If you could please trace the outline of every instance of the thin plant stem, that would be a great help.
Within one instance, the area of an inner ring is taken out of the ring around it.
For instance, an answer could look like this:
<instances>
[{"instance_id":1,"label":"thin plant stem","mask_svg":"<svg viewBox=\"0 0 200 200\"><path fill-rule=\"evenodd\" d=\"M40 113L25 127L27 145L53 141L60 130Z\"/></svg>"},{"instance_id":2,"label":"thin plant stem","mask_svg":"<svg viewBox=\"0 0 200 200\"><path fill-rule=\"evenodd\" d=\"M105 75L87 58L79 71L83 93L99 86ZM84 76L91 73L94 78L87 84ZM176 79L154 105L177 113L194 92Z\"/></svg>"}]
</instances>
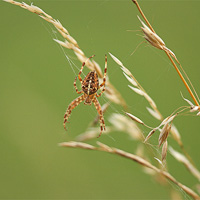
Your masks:
<instances>
[{"instance_id":1,"label":"thin plant stem","mask_svg":"<svg viewBox=\"0 0 200 200\"><path fill-rule=\"evenodd\" d=\"M199 104L192 92L189 86L185 80L183 76L173 60L167 51L165 51L165 52L170 60L174 67L181 79L189 93L192 98L197 106L199 106Z\"/></svg>"},{"instance_id":2,"label":"thin plant stem","mask_svg":"<svg viewBox=\"0 0 200 200\"><path fill-rule=\"evenodd\" d=\"M69 142L64 142L59 144L59 146L65 147L80 148L84 149L102 151L107 152L109 153L118 155L131 160L141 165L142 166L146 167L165 177L167 179L172 182L178 186L195 200L200 200L200 198L198 194L196 193L191 189L185 185L176 180L170 173L162 170L153 165L149 162L143 158L139 156L123 151L123 150L111 147L108 146L102 143L98 142L96 143L100 146L98 147L96 147L89 144L80 142L71 141Z\"/></svg>"},{"instance_id":3,"label":"thin plant stem","mask_svg":"<svg viewBox=\"0 0 200 200\"><path fill-rule=\"evenodd\" d=\"M137 1L138 0L132 0L134 4L136 4L137 7L140 13L147 24L152 31L152 32L156 33L155 32L153 28L145 16Z\"/></svg>"},{"instance_id":4,"label":"thin plant stem","mask_svg":"<svg viewBox=\"0 0 200 200\"><path fill-rule=\"evenodd\" d=\"M180 71L176 65L174 61L170 55L170 54L167 50L163 49L167 55L170 60L170 61L174 67L181 79L189 93L196 105L197 106L199 106L199 110L200 110L200 106L199 103L195 97L193 93L185 79ZM149 27L154 34L155 32L153 28L146 17L139 5L137 1L138 0L132 0L133 3L137 6L138 10L142 16L146 23ZM193 165L194 166L195 166L194 162L190 156L185 149L183 144L182 141L179 141L178 143L186 157L190 160ZM176 60L179 64L181 68L188 80L196 95L199 101L198 95L197 95L195 90L189 78L179 62L175 57ZM159 113L160 113L157 108L153 108ZM145 91L140 85L141 90Z\"/></svg>"},{"instance_id":5,"label":"thin plant stem","mask_svg":"<svg viewBox=\"0 0 200 200\"><path fill-rule=\"evenodd\" d=\"M194 95L192 91L187 83L185 79L180 71L171 57L168 51L164 50L170 60L174 67L181 79L189 93L192 98L197 106L199 106L199 104ZM138 10L142 16L148 26L151 30L151 31L155 33L154 29L153 28L147 19L139 5L137 1L138 0L132 0L135 5L137 6ZM178 60L177 61L178 63Z\"/></svg>"}]
</instances>

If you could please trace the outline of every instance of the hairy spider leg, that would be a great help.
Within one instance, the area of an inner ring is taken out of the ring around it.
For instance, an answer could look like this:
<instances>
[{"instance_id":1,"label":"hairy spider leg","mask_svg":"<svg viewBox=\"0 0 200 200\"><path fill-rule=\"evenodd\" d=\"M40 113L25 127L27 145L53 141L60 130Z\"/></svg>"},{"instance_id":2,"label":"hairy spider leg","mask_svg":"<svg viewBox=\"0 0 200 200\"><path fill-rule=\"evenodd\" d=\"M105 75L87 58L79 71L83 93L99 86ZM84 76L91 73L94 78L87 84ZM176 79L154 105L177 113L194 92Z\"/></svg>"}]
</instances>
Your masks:
<instances>
[{"instance_id":1,"label":"hairy spider leg","mask_svg":"<svg viewBox=\"0 0 200 200\"><path fill-rule=\"evenodd\" d=\"M77 77L75 77L74 85L76 92L76 93L80 94L84 92L82 90L80 91L79 92L76 85Z\"/></svg>"},{"instance_id":2,"label":"hairy spider leg","mask_svg":"<svg viewBox=\"0 0 200 200\"><path fill-rule=\"evenodd\" d=\"M92 102L93 102L95 107L98 112L100 120L100 126L101 130L99 136L97 137L100 137L102 133L103 129L105 131L106 130L105 125L103 114L100 103L99 102L95 96L94 96L92 100Z\"/></svg>"},{"instance_id":3,"label":"hairy spider leg","mask_svg":"<svg viewBox=\"0 0 200 200\"><path fill-rule=\"evenodd\" d=\"M66 112L64 116L64 120L63 125L64 125L64 129L67 130L65 124L70 116L72 110L77 106L83 101L85 100L85 95L84 94L80 96L79 97L72 101L68 107L68 110L67 108Z\"/></svg>"},{"instance_id":4,"label":"hairy spider leg","mask_svg":"<svg viewBox=\"0 0 200 200\"><path fill-rule=\"evenodd\" d=\"M107 55L105 55L105 65L104 74L103 81L100 85L99 87L100 89L103 85L104 86L102 90L99 94L96 94L97 97L100 97L105 90L106 77L107 69Z\"/></svg>"},{"instance_id":5,"label":"hairy spider leg","mask_svg":"<svg viewBox=\"0 0 200 200\"><path fill-rule=\"evenodd\" d=\"M96 55L93 55L87 59L85 63L84 61L78 75L79 80L81 83L82 85L82 80L81 76L80 76L84 67L86 62L95 56Z\"/></svg>"}]
</instances>

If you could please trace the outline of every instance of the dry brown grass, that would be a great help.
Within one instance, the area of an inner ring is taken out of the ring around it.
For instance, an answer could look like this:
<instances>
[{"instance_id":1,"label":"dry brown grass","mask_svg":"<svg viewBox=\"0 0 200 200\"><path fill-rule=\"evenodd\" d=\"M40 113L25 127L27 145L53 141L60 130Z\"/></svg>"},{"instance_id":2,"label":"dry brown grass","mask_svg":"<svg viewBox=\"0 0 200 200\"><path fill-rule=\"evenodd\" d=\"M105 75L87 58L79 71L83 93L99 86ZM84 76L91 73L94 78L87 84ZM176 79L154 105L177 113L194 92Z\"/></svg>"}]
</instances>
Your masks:
<instances>
[{"instance_id":1,"label":"dry brown grass","mask_svg":"<svg viewBox=\"0 0 200 200\"><path fill-rule=\"evenodd\" d=\"M99 128L94 127L98 120L98 117L91 123L89 128L83 133L77 137L77 141L73 141L61 143L60 146L65 147L81 148L82 149L102 151L124 157L133 161L145 168L144 172L153 176L157 174L165 178L178 186L194 199L200 199L199 195L191 189L178 181L167 171L166 165L167 161L166 158L168 149L177 161L183 163L184 165L195 178L199 181L200 179L200 173L193 163L191 158L185 149L182 141L181 136L176 127L172 124L176 116L186 111L197 112L197 115L200 115L199 98L191 82L185 73L180 63L173 52L168 48L166 46L164 42L156 33L145 16L136 0L132 0L137 7L146 24L139 18L142 25L141 29L144 34L144 38L153 46L165 52L172 63L192 98L195 105L188 100L184 98L190 106L185 106L178 109L168 116L164 117L159 110L155 102L147 93L130 71L119 59L110 53L111 58L121 67L124 75L131 85L129 85L130 89L139 95L143 96L149 104L147 111L156 119L160 120L160 123L157 127L153 128L146 124L142 120L130 113L126 113L127 116L117 113L113 113L108 119L111 125L106 127L107 131L103 134L108 134L114 131L121 131L126 133L133 139L146 146L151 146L148 142L149 138L152 137L155 132L159 132L158 147L162 146L162 153L161 158L154 158L158 161L158 166L156 166L151 163L152 157L147 157L148 153L144 153L145 149L141 145L137 150L137 155L126 152L117 148L110 147L102 143L98 142L98 147L85 143L79 142L90 140L97 137L99 134ZM75 54L80 62L85 62L88 58L80 47L75 39L71 36L66 28L57 20L36 6L18 2L11 0L3 0L9 3L19 6L31 12L36 14L43 19L54 26L64 39L64 41L56 40L53 40L65 48L72 50ZM116 90L112 84L108 80L106 87L106 96L109 100L126 108L126 104L120 93ZM94 61L87 60L86 65L90 70L96 70L100 78L103 78L101 67ZM182 154L173 149L168 143L168 137L170 133L174 140L178 143L182 150ZM138 123L147 127L150 128L149 134L145 137L141 128L138 127ZM175 62L177 62L180 68L188 79L189 85L183 76ZM175 200L179 197L172 187L172 195ZM104 113L107 109L109 104L105 104L103 108Z\"/></svg>"},{"instance_id":2,"label":"dry brown grass","mask_svg":"<svg viewBox=\"0 0 200 200\"><path fill-rule=\"evenodd\" d=\"M136 155L123 151L123 150L111 147L108 146L99 142L97 142L97 145L100 147L97 147L84 143L72 141L68 142L60 143L59 145L63 147L68 147L85 149L90 150L104 151L109 153L118 155L131 160L141 165L146 168L148 168L163 176L170 181L177 185L181 188L189 195L195 199L200 199L200 198L197 193L196 193L192 190L186 186L177 181L174 177L167 172L160 169L156 167L146 160Z\"/></svg>"}]
</instances>

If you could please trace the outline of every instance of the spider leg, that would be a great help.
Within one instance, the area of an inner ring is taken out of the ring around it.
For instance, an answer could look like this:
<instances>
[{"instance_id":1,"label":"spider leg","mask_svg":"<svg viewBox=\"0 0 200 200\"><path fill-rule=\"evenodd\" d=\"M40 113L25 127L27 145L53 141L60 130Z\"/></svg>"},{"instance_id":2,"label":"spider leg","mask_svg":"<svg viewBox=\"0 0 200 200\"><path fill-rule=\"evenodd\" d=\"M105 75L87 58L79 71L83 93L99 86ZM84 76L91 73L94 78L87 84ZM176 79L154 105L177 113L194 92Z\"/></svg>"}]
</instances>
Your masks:
<instances>
[{"instance_id":1,"label":"spider leg","mask_svg":"<svg viewBox=\"0 0 200 200\"><path fill-rule=\"evenodd\" d=\"M64 125L64 129L67 130L65 124L67 122L69 121L67 121L70 115L72 110L82 102L85 98L85 97L86 96L82 95L80 96L71 102L70 105L69 105L67 110L66 111L66 112L64 116L64 120L63 125Z\"/></svg>"},{"instance_id":2,"label":"spider leg","mask_svg":"<svg viewBox=\"0 0 200 200\"><path fill-rule=\"evenodd\" d=\"M106 77L107 69L107 55L105 55L105 65L104 74L103 81L100 85L99 88L103 86L104 86L102 91L98 94L95 95L98 97L100 97L105 90Z\"/></svg>"},{"instance_id":3,"label":"spider leg","mask_svg":"<svg viewBox=\"0 0 200 200\"><path fill-rule=\"evenodd\" d=\"M105 90L105 84L102 90L98 95L96 92L96 97L100 97Z\"/></svg>"},{"instance_id":4,"label":"spider leg","mask_svg":"<svg viewBox=\"0 0 200 200\"><path fill-rule=\"evenodd\" d=\"M106 130L105 125L103 114L100 103L98 101L96 97L94 96L92 100L92 102L93 102L96 109L99 115L100 121L100 126L101 130L99 136L97 137L100 137L102 133L103 129L105 131Z\"/></svg>"},{"instance_id":5,"label":"spider leg","mask_svg":"<svg viewBox=\"0 0 200 200\"><path fill-rule=\"evenodd\" d=\"M76 84L77 77L76 76L74 83L74 88L75 86L76 93L80 94L84 92L82 91L78 91Z\"/></svg>"},{"instance_id":6,"label":"spider leg","mask_svg":"<svg viewBox=\"0 0 200 200\"><path fill-rule=\"evenodd\" d=\"M105 67L104 72L103 81L100 85L99 88L105 85L106 80L107 66L107 55L105 55Z\"/></svg>"},{"instance_id":7,"label":"spider leg","mask_svg":"<svg viewBox=\"0 0 200 200\"><path fill-rule=\"evenodd\" d=\"M80 75L81 75L83 68L85 65L85 63L93 57L96 55L93 55L87 59L86 62L83 62L82 66L79 72L78 77L82 85L82 79Z\"/></svg>"}]
</instances>

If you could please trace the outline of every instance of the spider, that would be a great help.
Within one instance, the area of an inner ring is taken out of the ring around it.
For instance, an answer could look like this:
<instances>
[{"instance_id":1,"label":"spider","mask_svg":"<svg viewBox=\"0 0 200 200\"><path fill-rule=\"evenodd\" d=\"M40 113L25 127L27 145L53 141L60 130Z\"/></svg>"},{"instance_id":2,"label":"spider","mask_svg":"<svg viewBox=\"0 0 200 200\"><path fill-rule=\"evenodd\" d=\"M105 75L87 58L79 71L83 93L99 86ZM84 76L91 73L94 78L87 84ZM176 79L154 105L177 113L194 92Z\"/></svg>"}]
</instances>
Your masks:
<instances>
[{"instance_id":1,"label":"spider","mask_svg":"<svg viewBox=\"0 0 200 200\"><path fill-rule=\"evenodd\" d=\"M95 70L88 73L84 79L85 80L82 80L81 75L83 69L85 65L85 62L82 63L82 66L78 75L78 78L81 83L81 86L82 90L80 91L79 92L76 85L77 77L75 78L74 85L75 89L78 94L83 94L77 98L70 103L66 112L64 116L64 123L63 123L65 130L67 130L65 124L67 122L72 110L73 109L77 106L83 101L85 101L84 104L87 105L91 105L92 103L93 102L96 109L99 115L100 122L100 126L101 130L99 136L97 137L100 137L103 130L105 131L105 124L103 114L100 103L99 102L96 97L100 97L105 90L106 77L107 67L107 57L105 54L105 67L104 71L103 82L99 85L98 75L97 74ZM102 88L100 87L103 87L102 91L98 94L97 93L98 89ZM89 58L88 59L88 60L94 57L96 55L94 55Z\"/></svg>"}]
</instances>

